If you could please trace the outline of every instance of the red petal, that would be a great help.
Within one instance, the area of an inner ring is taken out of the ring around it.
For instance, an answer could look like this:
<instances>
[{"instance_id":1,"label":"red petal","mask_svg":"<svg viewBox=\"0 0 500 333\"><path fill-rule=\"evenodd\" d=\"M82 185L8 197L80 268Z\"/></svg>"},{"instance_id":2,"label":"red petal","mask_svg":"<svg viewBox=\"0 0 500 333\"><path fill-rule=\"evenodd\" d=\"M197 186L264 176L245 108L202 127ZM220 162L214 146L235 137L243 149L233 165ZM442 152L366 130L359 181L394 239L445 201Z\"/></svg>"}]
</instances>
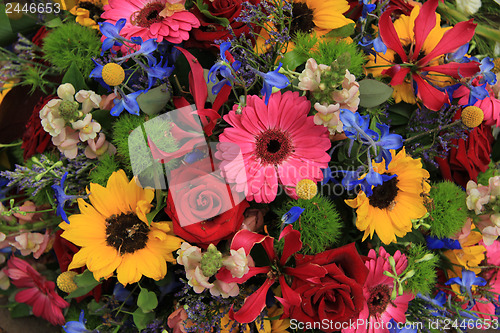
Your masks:
<instances>
[{"instance_id":1,"label":"red petal","mask_svg":"<svg viewBox=\"0 0 500 333\"><path fill-rule=\"evenodd\" d=\"M394 86L399 85L403 83L406 76L410 71L411 70L407 67L403 67L402 69L399 65L395 65L390 68L383 71L382 74L387 75L392 77L392 79L390 83L391 86Z\"/></svg>"},{"instance_id":2,"label":"red petal","mask_svg":"<svg viewBox=\"0 0 500 333\"><path fill-rule=\"evenodd\" d=\"M426 81L419 76L414 74L413 78L416 82L418 87L418 91L417 95L422 101L425 106L431 110L437 111L444 105L442 104L449 102L448 95L434 87Z\"/></svg>"},{"instance_id":3,"label":"red petal","mask_svg":"<svg viewBox=\"0 0 500 333\"><path fill-rule=\"evenodd\" d=\"M415 41L415 45L411 60L416 60L424 43L430 32L434 28L436 24L436 17L435 13L438 5L438 0L429 0L423 4L421 8L418 16L415 20L414 29Z\"/></svg>"},{"instance_id":4,"label":"red petal","mask_svg":"<svg viewBox=\"0 0 500 333\"><path fill-rule=\"evenodd\" d=\"M227 268L223 267L220 269L216 275L216 278L221 281L228 283L235 282L239 284L246 282L248 279L256 275L261 273L265 274L269 272L270 271L270 267L266 266L267 267L249 267L249 272L241 277L242 278L234 278L231 273Z\"/></svg>"},{"instance_id":5,"label":"red petal","mask_svg":"<svg viewBox=\"0 0 500 333\"><path fill-rule=\"evenodd\" d=\"M444 54L449 53L455 51L459 47L470 41L474 35L475 31L476 24L473 23L471 18L471 20L457 23L453 28L445 32L442 38L432 51L423 58L419 60L417 64L422 67L433 59Z\"/></svg>"},{"instance_id":6,"label":"red petal","mask_svg":"<svg viewBox=\"0 0 500 333\"><path fill-rule=\"evenodd\" d=\"M291 225L287 225L281 233L279 239L285 238L284 242L284 246L282 255L280 259L280 266L284 266L289 257L298 251L302 248L302 243L300 239L300 233L298 230L294 230Z\"/></svg>"},{"instance_id":7,"label":"red petal","mask_svg":"<svg viewBox=\"0 0 500 333\"><path fill-rule=\"evenodd\" d=\"M277 297L276 298L283 306L283 313L281 318L289 318L289 312L290 307L299 306L302 302L300 294L295 291L289 287L283 275L279 276L279 281L281 288L283 298Z\"/></svg>"},{"instance_id":8,"label":"red petal","mask_svg":"<svg viewBox=\"0 0 500 333\"><path fill-rule=\"evenodd\" d=\"M298 265L295 268L287 267L284 270L285 274L307 281L314 283L320 283L320 279L327 274L327 269L323 267L316 264L310 263L305 263L307 264Z\"/></svg>"},{"instance_id":9,"label":"red petal","mask_svg":"<svg viewBox=\"0 0 500 333\"><path fill-rule=\"evenodd\" d=\"M395 51L401 58L402 62L407 62L407 56L405 52L402 47L402 45L393 23L390 16L393 10L388 9L382 14L379 20L379 32L382 39L386 46L391 49Z\"/></svg>"},{"instance_id":10,"label":"red petal","mask_svg":"<svg viewBox=\"0 0 500 333\"><path fill-rule=\"evenodd\" d=\"M204 76L204 71L202 67L196 58L186 50L180 47L176 47L186 58L191 69L191 71L189 75L190 91L194 98L197 109L203 109L205 104L206 99L208 95L207 87Z\"/></svg>"},{"instance_id":11,"label":"red petal","mask_svg":"<svg viewBox=\"0 0 500 333\"><path fill-rule=\"evenodd\" d=\"M263 235L246 230L239 230L235 235L231 243L231 249L238 250L243 247L246 255L249 255L251 250L256 243L261 243L267 253L270 260L273 261L277 258L274 249L274 239L269 236Z\"/></svg>"},{"instance_id":12,"label":"red petal","mask_svg":"<svg viewBox=\"0 0 500 333\"><path fill-rule=\"evenodd\" d=\"M474 61L467 63L459 63L453 62L445 64L434 66L428 66L421 69L421 71L431 71L440 73L445 74L456 79L461 79L461 78L474 76L480 69L480 63Z\"/></svg>"},{"instance_id":13,"label":"red petal","mask_svg":"<svg viewBox=\"0 0 500 333\"><path fill-rule=\"evenodd\" d=\"M231 92L231 89L232 87L228 85L224 85L219 92L216 97L212 106L212 109L216 111L218 111L221 106L226 102Z\"/></svg>"},{"instance_id":14,"label":"red petal","mask_svg":"<svg viewBox=\"0 0 500 333\"><path fill-rule=\"evenodd\" d=\"M266 299L267 293L269 289L273 284L274 280L267 279L261 287L256 291L252 294L246 298L244 303L240 310L234 313L232 307L229 313L231 319L235 320L240 323L249 323L255 320L257 316L261 313L264 308L266 304Z\"/></svg>"}]
</instances>

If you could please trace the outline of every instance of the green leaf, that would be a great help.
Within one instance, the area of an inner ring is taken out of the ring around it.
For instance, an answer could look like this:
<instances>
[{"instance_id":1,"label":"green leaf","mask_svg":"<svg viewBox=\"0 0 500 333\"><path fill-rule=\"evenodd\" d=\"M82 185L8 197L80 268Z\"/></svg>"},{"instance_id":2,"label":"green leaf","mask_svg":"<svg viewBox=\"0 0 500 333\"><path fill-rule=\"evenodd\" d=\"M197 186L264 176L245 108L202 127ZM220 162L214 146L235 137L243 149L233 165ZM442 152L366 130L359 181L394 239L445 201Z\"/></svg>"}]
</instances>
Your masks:
<instances>
[{"instance_id":1,"label":"green leaf","mask_svg":"<svg viewBox=\"0 0 500 333\"><path fill-rule=\"evenodd\" d=\"M153 312L145 313L139 308L137 310L133 312L133 317L134 323L139 331L140 331L146 328L148 323L150 323L155 318L155 314Z\"/></svg>"},{"instance_id":2,"label":"green leaf","mask_svg":"<svg viewBox=\"0 0 500 333\"><path fill-rule=\"evenodd\" d=\"M48 28L55 28L61 26L63 24L60 18L61 17L57 17L51 20L44 24Z\"/></svg>"},{"instance_id":3,"label":"green leaf","mask_svg":"<svg viewBox=\"0 0 500 333\"><path fill-rule=\"evenodd\" d=\"M360 102L360 106L368 108L374 107L379 105L386 101L392 95L393 89L387 85L379 81L371 79L365 79L359 82Z\"/></svg>"},{"instance_id":4,"label":"green leaf","mask_svg":"<svg viewBox=\"0 0 500 333\"><path fill-rule=\"evenodd\" d=\"M327 34L326 33L326 37L339 37L343 38L351 36L354 32L355 28L355 24L353 22L342 27L335 29L334 29Z\"/></svg>"},{"instance_id":5,"label":"green leaf","mask_svg":"<svg viewBox=\"0 0 500 333\"><path fill-rule=\"evenodd\" d=\"M88 269L81 274L80 274L74 277L74 281L78 287L78 289L69 294L66 298L72 298L79 297L85 295L93 289L98 285L100 284L100 282L95 280L92 271L91 273Z\"/></svg>"},{"instance_id":6,"label":"green leaf","mask_svg":"<svg viewBox=\"0 0 500 333\"><path fill-rule=\"evenodd\" d=\"M85 80L82 74L79 70L77 64L73 62L68 69L64 76L62 80L62 84L66 83L70 83L74 86L76 93L80 90L87 90L89 89L85 82Z\"/></svg>"},{"instance_id":7,"label":"green leaf","mask_svg":"<svg viewBox=\"0 0 500 333\"><path fill-rule=\"evenodd\" d=\"M141 288L141 291L138 296L137 303L138 307L145 313L151 312L153 310L158 306L158 300L156 294L144 288Z\"/></svg>"},{"instance_id":8,"label":"green leaf","mask_svg":"<svg viewBox=\"0 0 500 333\"><path fill-rule=\"evenodd\" d=\"M171 95L166 83L159 86L149 90L148 92L140 94L137 98L137 101L141 110L145 113L151 116L161 111L166 105L170 99Z\"/></svg>"},{"instance_id":9,"label":"green leaf","mask_svg":"<svg viewBox=\"0 0 500 333\"><path fill-rule=\"evenodd\" d=\"M201 13L208 18L214 21L224 27L228 27L229 25L229 21L227 18L217 17L211 14L208 9L209 8L208 4L206 4L201 0L196 0L196 5Z\"/></svg>"},{"instance_id":10,"label":"green leaf","mask_svg":"<svg viewBox=\"0 0 500 333\"><path fill-rule=\"evenodd\" d=\"M39 27L36 23L36 20L32 17L25 15L21 18L16 20L9 19L6 13L6 7L4 4L0 4L0 45L5 46L9 45L17 39L17 32L25 35L35 30Z\"/></svg>"},{"instance_id":11,"label":"green leaf","mask_svg":"<svg viewBox=\"0 0 500 333\"><path fill-rule=\"evenodd\" d=\"M306 54L300 53L294 50L291 51L286 53L282 60L283 67L284 69L293 70L305 62L308 58Z\"/></svg>"},{"instance_id":12,"label":"green leaf","mask_svg":"<svg viewBox=\"0 0 500 333\"><path fill-rule=\"evenodd\" d=\"M105 314L106 312L106 304L95 301L95 299L92 299L87 306L87 308L89 311L89 315L97 315L101 316Z\"/></svg>"},{"instance_id":13,"label":"green leaf","mask_svg":"<svg viewBox=\"0 0 500 333\"><path fill-rule=\"evenodd\" d=\"M17 318L29 316L31 313L30 314L31 308L26 304L22 303L18 303L16 304L10 308L11 317L13 318Z\"/></svg>"}]
</instances>

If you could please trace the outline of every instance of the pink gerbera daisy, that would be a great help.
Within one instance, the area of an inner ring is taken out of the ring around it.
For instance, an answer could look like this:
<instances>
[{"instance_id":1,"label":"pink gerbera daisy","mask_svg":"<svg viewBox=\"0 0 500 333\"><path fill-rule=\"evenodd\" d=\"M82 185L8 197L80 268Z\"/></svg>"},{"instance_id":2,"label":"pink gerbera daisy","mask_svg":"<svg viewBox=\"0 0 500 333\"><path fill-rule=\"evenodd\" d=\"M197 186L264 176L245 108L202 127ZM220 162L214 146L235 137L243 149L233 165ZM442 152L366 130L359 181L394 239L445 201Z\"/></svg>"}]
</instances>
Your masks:
<instances>
[{"instance_id":1,"label":"pink gerbera daisy","mask_svg":"<svg viewBox=\"0 0 500 333\"><path fill-rule=\"evenodd\" d=\"M408 307L408 303L414 298L414 295L406 292L402 295L398 295L395 299L391 299L391 295L394 287L393 283L394 279L383 274L386 271L394 273L388 261L390 255L380 246L378 258L376 253L373 249L368 253L369 260L364 263L369 270L368 276L364 285L363 292L366 302L357 319L352 321L363 324L357 325L356 329L343 329L342 333L371 333L375 332L380 333L389 333L388 324L392 319L399 323L406 323L406 318L405 313ZM397 274L401 275L407 267L408 264L405 255L398 251L394 254L395 266Z\"/></svg>"},{"instance_id":2,"label":"pink gerbera daisy","mask_svg":"<svg viewBox=\"0 0 500 333\"><path fill-rule=\"evenodd\" d=\"M143 41L154 38L160 43L164 39L173 43L180 43L185 40L189 39L189 31L200 26L199 21L195 15L184 9L184 0L109 0L109 4L104 6L104 13L100 16L114 25L120 18L126 18L126 23L120 33L124 37L129 39L132 37L141 37Z\"/></svg>"},{"instance_id":3,"label":"pink gerbera daisy","mask_svg":"<svg viewBox=\"0 0 500 333\"><path fill-rule=\"evenodd\" d=\"M34 315L45 319L54 325L65 325L65 319L61 309L68 307L69 303L59 296L55 290L55 283L47 280L31 266L25 261L16 257L12 257L8 262L5 274L9 277L14 285L18 288L26 288L17 292L15 296L15 301L21 303L25 303L32 307Z\"/></svg>"},{"instance_id":4,"label":"pink gerbera daisy","mask_svg":"<svg viewBox=\"0 0 500 333\"><path fill-rule=\"evenodd\" d=\"M215 156L222 160L221 169L225 172L227 180L232 183L236 183L236 191L245 192L247 200L254 200L258 202L270 202L274 200L277 194L279 184L285 185L285 191L291 196L296 198L295 187L298 181L307 178L316 182L323 179L322 168L327 168L330 157L326 152L331 146L326 127L315 125L312 116L308 116L310 109L310 103L306 97L300 97L298 92L287 91L283 94L279 92L272 94L267 105L262 98L255 96L248 96L245 106L239 112L237 104L223 119L233 127L226 128L220 136L219 152ZM236 144L241 151L242 159L235 158L238 152L234 148Z\"/></svg>"}]
</instances>

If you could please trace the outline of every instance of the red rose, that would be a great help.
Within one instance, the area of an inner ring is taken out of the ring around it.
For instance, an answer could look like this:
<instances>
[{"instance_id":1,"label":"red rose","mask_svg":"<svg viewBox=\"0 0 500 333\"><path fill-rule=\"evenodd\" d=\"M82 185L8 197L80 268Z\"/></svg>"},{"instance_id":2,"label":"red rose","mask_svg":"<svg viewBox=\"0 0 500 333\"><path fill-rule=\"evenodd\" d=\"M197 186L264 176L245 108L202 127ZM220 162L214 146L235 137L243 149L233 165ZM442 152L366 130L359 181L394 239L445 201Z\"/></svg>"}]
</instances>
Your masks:
<instances>
[{"instance_id":1,"label":"red rose","mask_svg":"<svg viewBox=\"0 0 500 333\"><path fill-rule=\"evenodd\" d=\"M192 37L189 41L188 47L199 47L208 48L214 45L214 40L224 40L228 38L233 38L227 27L225 27L203 15L195 5L192 10L193 14L198 18L201 24L199 28L192 29L191 33ZM242 9L242 4L246 1L238 0L213 0L215 1L204 0L204 2L208 7L210 14L216 17L227 19L234 33L237 37L244 33L249 32L249 28L245 23L235 21L235 19L239 17ZM258 4L261 0L249 0L248 2L254 5Z\"/></svg>"},{"instance_id":2,"label":"red rose","mask_svg":"<svg viewBox=\"0 0 500 333\"><path fill-rule=\"evenodd\" d=\"M366 301L363 295L363 285L369 272L357 251L355 245L351 243L342 247L330 250L314 255L296 255L296 265L299 266L308 263L318 265L326 269L328 273L317 281L313 282L294 277L291 288L301 296L302 301L300 305L291 308L290 317L301 322L321 322L325 320L342 323L357 318Z\"/></svg>"},{"instance_id":3,"label":"red rose","mask_svg":"<svg viewBox=\"0 0 500 333\"><path fill-rule=\"evenodd\" d=\"M195 243L201 246L207 246L211 243L216 244L221 240L231 238L240 228L244 218L244 211L249 205L247 201L235 202L230 188L223 180L219 172L211 172L210 160L205 159L172 171L165 211L173 221L173 230L176 235L191 243Z\"/></svg>"},{"instance_id":4,"label":"red rose","mask_svg":"<svg viewBox=\"0 0 500 333\"><path fill-rule=\"evenodd\" d=\"M23 142L21 147L24 151L23 156L25 161L36 153L40 154L44 152L49 144L51 145L51 135L43 129L43 128L39 114L40 110L51 100L58 97L50 95L52 96L44 97L40 98L39 102L34 106L33 112L28 121L26 125L26 130L23 135L22 140Z\"/></svg>"},{"instance_id":5,"label":"red rose","mask_svg":"<svg viewBox=\"0 0 500 333\"><path fill-rule=\"evenodd\" d=\"M487 170L490 162L490 156L493 139L491 126L483 124L475 128L470 132L467 140L459 139L450 142L459 148L451 148L447 158L435 158L439 165L443 178L454 182L465 188L469 180L477 181L478 174ZM458 119L462 113L459 110L453 119Z\"/></svg>"}]
</instances>

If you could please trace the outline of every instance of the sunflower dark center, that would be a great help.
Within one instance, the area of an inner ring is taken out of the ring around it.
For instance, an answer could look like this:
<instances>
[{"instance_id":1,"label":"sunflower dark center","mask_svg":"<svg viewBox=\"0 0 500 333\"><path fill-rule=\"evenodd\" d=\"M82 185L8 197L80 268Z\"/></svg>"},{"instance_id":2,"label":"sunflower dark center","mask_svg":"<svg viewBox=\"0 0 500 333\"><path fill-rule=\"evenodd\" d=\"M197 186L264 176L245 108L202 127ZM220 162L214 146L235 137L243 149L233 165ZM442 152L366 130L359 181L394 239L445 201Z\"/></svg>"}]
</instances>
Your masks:
<instances>
[{"instance_id":1,"label":"sunflower dark center","mask_svg":"<svg viewBox=\"0 0 500 333\"><path fill-rule=\"evenodd\" d=\"M98 22L103 21L100 17L103 12L104 12L102 7L90 1L81 1L78 3L78 7L89 11L89 17L95 21Z\"/></svg>"},{"instance_id":2,"label":"sunflower dark center","mask_svg":"<svg viewBox=\"0 0 500 333\"><path fill-rule=\"evenodd\" d=\"M131 21L134 25L146 28L149 28L152 24L163 21L163 17L159 16L159 13L164 9L164 5L155 1L154 3L150 3L140 10L133 13L130 18Z\"/></svg>"},{"instance_id":3,"label":"sunflower dark center","mask_svg":"<svg viewBox=\"0 0 500 333\"><path fill-rule=\"evenodd\" d=\"M147 225L134 214L122 214L118 215L113 215L106 220L106 241L108 245L113 247L121 253L119 254L132 253L145 247L147 242L149 229Z\"/></svg>"},{"instance_id":4,"label":"sunflower dark center","mask_svg":"<svg viewBox=\"0 0 500 333\"><path fill-rule=\"evenodd\" d=\"M313 18L313 11L306 4L301 2L297 3L294 2L292 6L292 20L290 30L290 35L295 36L297 32L311 33L316 25L314 23Z\"/></svg>"},{"instance_id":5,"label":"sunflower dark center","mask_svg":"<svg viewBox=\"0 0 500 333\"><path fill-rule=\"evenodd\" d=\"M385 284L381 284L371 289L369 298L367 302L370 315L374 315L379 314L385 312L386 309L391 299L391 291L389 287Z\"/></svg>"},{"instance_id":6,"label":"sunflower dark center","mask_svg":"<svg viewBox=\"0 0 500 333\"><path fill-rule=\"evenodd\" d=\"M374 187L373 190L373 194L369 198L369 204L374 207L382 209L390 208L394 204L394 200L398 193L399 189L397 186L398 180L397 176L379 185Z\"/></svg>"},{"instance_id":7,"label":"sunflower dark center","mask_svg":"<svg viewBox=\"0 0 500 333\"><path fill-rule=\"evenodd\" d=\"M262 164L272 164L276 165L279 164L289 156L293 150L292 142L288 134L278 129L269 129L259 134L256 138L256 153L257 157L261 159Z\"/></svg>"}]
</instances>

